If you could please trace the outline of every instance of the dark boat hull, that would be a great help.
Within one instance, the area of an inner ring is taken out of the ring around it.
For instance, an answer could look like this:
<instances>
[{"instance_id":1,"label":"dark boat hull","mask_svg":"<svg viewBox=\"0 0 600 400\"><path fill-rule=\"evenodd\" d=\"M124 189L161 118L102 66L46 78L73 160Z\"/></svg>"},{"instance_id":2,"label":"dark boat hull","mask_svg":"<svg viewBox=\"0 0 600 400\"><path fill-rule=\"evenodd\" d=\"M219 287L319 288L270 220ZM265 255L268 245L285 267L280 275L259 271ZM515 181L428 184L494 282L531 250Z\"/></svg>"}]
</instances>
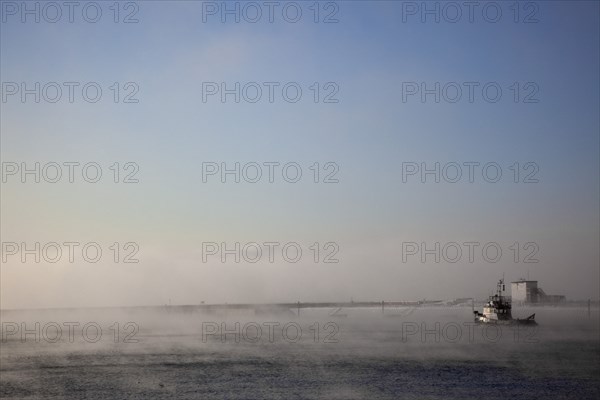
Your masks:
<instances>
[{"instance_id":1,"label":"dark boat hull","mask_svg":"<svg viewBox=\"0 0 600 400\"><path fill-rule=\"evenodd\" d=\"M537 325L537 322L535 320L535 313L524 319L507 319L501 320L495 319L491 319L481 320L481 314L478 314L475 318L475 323L486 324L511 325Z\"/></svg>"}]
</instances>

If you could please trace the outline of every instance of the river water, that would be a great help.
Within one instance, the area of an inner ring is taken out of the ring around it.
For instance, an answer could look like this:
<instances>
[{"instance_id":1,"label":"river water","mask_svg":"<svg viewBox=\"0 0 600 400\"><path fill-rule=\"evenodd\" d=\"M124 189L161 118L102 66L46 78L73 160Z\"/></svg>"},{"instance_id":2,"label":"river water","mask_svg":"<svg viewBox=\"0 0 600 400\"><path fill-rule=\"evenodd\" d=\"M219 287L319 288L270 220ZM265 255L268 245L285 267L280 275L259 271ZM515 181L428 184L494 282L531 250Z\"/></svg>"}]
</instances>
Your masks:
<instances>
[{"instance_id":1,"label":"river water","mask_svg":"<svg viewBox=\"0 0 600 400\"><path fill-rule=\"evenodd\" d=\"M331 310L303 309L298 317L293 311L275 314L183 312L163 309L3 311L0 365L0 397L14 399L60 398L117 399L460 399L596 399L600 398L600 354L598 310L563 308L513 309L514 316L523 317L536 312L537 328L484 327L472 324L471 307L420 307L385 310L365 309L341 310L332 317Z\"/></svg>"}]
</instances>

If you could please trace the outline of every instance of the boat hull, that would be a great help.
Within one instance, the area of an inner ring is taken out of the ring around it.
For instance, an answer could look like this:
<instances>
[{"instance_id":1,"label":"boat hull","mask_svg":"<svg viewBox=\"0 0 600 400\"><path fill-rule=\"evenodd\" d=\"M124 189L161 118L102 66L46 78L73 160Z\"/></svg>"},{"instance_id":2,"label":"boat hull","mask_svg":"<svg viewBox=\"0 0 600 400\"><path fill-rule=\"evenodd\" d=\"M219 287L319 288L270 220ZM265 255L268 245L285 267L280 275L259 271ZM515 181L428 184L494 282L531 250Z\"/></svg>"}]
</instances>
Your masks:
<instances>
[{"instance_id":1,"label":"boat hull","mask_svg":"<svg viewBox=\"0 0 600 400\"><path fill-rule=\"evenodd\" d=\"M481 314L477 313L475 317L475 323L485 324L508 325L537 325L535 318L535 314L533 314L528 317L524 319L495 319L489 318Z\"/></svg>"}]
</instances>

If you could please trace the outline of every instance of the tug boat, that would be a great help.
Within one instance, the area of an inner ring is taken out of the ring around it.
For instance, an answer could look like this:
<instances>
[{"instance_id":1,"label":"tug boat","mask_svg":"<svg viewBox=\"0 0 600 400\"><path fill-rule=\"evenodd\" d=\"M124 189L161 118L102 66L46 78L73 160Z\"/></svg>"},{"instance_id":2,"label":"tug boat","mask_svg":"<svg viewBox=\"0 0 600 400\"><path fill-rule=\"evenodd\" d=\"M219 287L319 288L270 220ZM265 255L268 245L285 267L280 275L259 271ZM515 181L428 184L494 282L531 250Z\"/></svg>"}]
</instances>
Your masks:
<instances>
[{"instance_id":1,"label":"tug boat","mask_svg":"<svg viewBox=\"0 0 600 400\"><path fill-rule=\"evenodd\" d=\"M535 321L535 313L524 319L513 319L511 311L512 307L510 300L505 296L503 294L505 287L504 280L500 279L497 284L497 290L495 295L489 297L488 301L483 308L483 313L473 310L475 323L485 323L509 325L515 324L532 325L538 325Z\"/></svg>"}]
</instances>

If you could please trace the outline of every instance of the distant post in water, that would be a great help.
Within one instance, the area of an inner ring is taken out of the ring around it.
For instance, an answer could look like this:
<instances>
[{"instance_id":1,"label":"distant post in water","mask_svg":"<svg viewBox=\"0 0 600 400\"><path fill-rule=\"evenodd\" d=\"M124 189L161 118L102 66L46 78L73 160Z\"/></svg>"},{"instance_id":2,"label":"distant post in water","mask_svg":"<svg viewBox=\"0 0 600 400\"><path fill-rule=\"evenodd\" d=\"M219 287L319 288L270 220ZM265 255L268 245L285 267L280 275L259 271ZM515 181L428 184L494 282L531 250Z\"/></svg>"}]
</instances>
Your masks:
<instances>
[{"instance_id":1,"label":"distant post in water","mask_svg":"<svg viewBox=\"0 0 600 400\"><path fill-rule=\"evenodd\" d=\"M588 317L591 317L591 299L588 299Z\"/></svg>"}]
</instances>

